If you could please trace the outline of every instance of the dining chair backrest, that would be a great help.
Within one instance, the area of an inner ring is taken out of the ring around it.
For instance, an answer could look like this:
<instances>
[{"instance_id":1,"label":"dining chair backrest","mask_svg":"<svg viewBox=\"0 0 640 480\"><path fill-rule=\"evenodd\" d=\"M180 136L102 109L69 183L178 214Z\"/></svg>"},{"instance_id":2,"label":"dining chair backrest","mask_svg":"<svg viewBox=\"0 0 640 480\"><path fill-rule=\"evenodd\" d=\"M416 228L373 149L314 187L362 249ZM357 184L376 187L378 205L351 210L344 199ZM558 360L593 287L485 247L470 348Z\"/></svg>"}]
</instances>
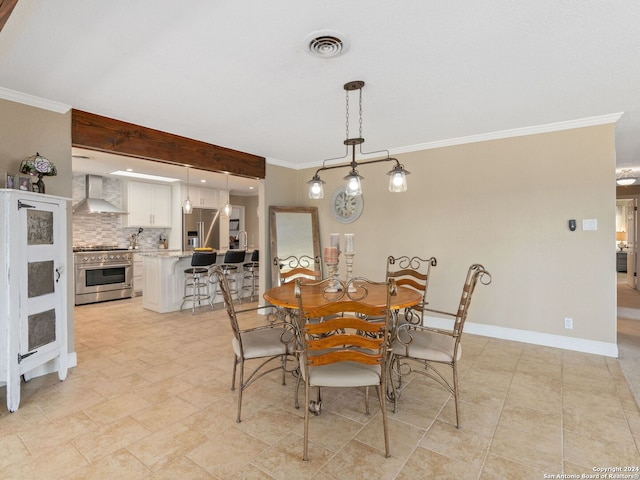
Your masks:
<instances>
[{"instance_id":1,"label":"dining chair backrest","mask_svg":"<svg viewBox=\"0 0 640 480\"><path fill-rule=\"evenodd\" d=\"M217 252L194 252L191 258L191 266L197 267L199 266L203 267L212 265L216 262L217 256Z\"/></svg>"},{"instance_id":2,"label":"dining chair backrest","mask_svg":"<svg viewBox=\"0 0 640 480\"><path fill-rule=\"evenodd\" d=\"M283 259L276 257L274 259L274 267L277 268L279 284L282 285L298 278L304 278L314 280L322 280L322 264L318 255L314 258L306 255L298 256L290 256Z\"/></svg>"},{"instance_id":3,"label":"dining chair backrest","mask_svg":"<svg viewBox=\"0 0 640 480\"><path fill-rule=\"evenodd\" d=\"M227 277L222 266L215 266L213 269L211 274L215 283L218 283L220 292L221 292L226 310L230 321L232 330L237 342L239 343L240 349L242 352L242 340L240 336L240 331L237 320L231 292Z\"/></svg>"},{"instance_id":4,"label":"dining chair backrest","mask_svg":"<svg viewBox=\"0 0 640 480\"><path fill-rule=\"evenodd\" d=\"M491 283L491 274L480 264L472 264L468 269L460 300L453 327L453 335L459 340L462 333L467 316L471 301L472 295L479 279L483 285L487 285Z\"/></svg>"},{"instance_id":5,"label":"dining chair backrest","mask_svg":"<svg viewBox=\"0 0 640 480\"><path fill-rule=\"evenodd\" d=\"M407 287L419 292L422 296L421 303L405 310L405 319L413 323L422 321L422 314L420 313L427 303L426 299L431 273L431 268L437 266L437 261L435 257L431 257L427 259L415 256L412 257L404 256L397 257L389 256L387 260L387 265L386 276L387 280L394 279L397 285Z\"/></svg>"},{"instance_id":6,"label":"dining chair backrest","mask_svg":"<svg viewBox=\"0 0 640 480\"><path fill-rule=\"evenodd\" d=\"M224 263L227 264L239 263L243 263L245 259L245 250L233 250L229 249L225 254L224 259Z\"/></svg>"},{"instance_id":7,"label":"dining chair backrest","mask_svg":"<svg viewBox=\"0 0 640 480\"><path fill-rule=\"evenodd\" d=\"M384 344L389 340L386 334L390 323L390 305L391 297L395 292L395 282L374 282L362 277L357 277L349 282L355 289L348 288L346 282L340 282L341 289L336 292L334 279L326 279L315 283L300 278L296 279L295 293L298 300L298 327L302 335L301 342L306 354L307 365L313 366L322 365L348 360L364 363L383 363L386 352ZM367 295L374 285L383 285L387 291L385 304L374 305L367 302ZM385 321L370 322L365 319L369 317L383 317ZM322 322L315 322L316 318L330 318ZM370 350L366 352L361 349Z\"/></svg>"}]
</instances>

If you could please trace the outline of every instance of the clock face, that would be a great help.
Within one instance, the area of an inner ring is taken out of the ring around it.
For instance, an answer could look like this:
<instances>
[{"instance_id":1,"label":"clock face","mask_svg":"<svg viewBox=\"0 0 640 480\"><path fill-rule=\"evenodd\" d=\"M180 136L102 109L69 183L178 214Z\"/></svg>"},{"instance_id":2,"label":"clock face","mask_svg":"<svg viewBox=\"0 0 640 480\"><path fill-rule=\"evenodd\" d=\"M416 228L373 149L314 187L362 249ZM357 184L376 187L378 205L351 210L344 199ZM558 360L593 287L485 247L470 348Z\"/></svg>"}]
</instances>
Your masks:
<instances>
[{"instance_id":1,"label":"clock face","mask_svg":"<svg viewBox=\"0 0 640 480\"><path fill-rule=\"evenodd\" d=\"M335 219L342 223L350 223L358 219L362 212L364 204L362 195L358 196L351 196L347 194L345 187L341 187L334 192L332 203L332 211Z\"/></svg>"}]
</instances>

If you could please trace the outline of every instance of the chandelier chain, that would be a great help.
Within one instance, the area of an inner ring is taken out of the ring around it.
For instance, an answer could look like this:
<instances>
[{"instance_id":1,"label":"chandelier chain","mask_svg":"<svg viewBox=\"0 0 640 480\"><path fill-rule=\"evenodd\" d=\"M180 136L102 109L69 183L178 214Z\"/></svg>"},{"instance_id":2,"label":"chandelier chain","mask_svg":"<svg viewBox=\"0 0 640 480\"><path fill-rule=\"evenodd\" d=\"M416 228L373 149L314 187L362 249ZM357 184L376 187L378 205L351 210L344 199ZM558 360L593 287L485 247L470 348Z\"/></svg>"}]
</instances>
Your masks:
<instances>
[{"instance_id":1,"label":"chandelier chain","mask_svg":"<svg viewBox=\"0 0 640 480\"><path fill-rule=\"evenodd\" d=\"M362 89L359 89L359 138L363 138L362 130L363 120L362 116L363 112L362 107Z\"/></svg>"},{"instance_id":2,"label":"chandelier chain","mask_svg":"<svg viewBox=\"0 0 640 480\"><path fill-rule=\"evenodd\" d=\"M347 89L346 92L346 137L344 138L348 139L349 137L349 92Z\"/></svg>"}]
</instances>

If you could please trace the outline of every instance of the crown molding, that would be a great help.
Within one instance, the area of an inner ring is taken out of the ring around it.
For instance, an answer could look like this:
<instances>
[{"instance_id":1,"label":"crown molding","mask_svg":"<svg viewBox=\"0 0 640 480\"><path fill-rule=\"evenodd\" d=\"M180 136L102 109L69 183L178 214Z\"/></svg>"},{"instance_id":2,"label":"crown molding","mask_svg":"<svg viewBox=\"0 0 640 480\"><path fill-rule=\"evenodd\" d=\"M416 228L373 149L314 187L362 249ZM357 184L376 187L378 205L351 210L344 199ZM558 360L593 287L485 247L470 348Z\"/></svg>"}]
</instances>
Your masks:
<instances>
[{"instance_id":1,"label":"crown molding","mask_svg":"<svg viewBox=\"0 0 640 480\"><path fill-rule=\"evenodd\" d=\"M1 87L0 88L0 98L11 101L51 111L62 114L67 113L72 107L69 105L20 92Z\"/></svg>"},{"instance_id":2,"label":"crown molding","mask_svg":"<svg viewBox=\"0 0 640 480\"><path fill-rule=\"evenodd\" d=\"M615 123L621 118L624 112L618 112L599 116L587 117L573 120L519 128L498 131L475 135L460 137L390 149L389 154L394 155L419 151L480 142L546 133L601 125ZM274 159L267 159L268 163L277 164L284 167L300 170L307 168L316 168L322 165L322 161L318 162L310 162L303 164L292 164L288 162L279 162ZM379 151L374 154L366 156L360 156L359 159L372 158L376 156L380 157Z\"/></svg>"},{"instance_id":3,"label":"crown molding","mask_svg":"<svg viewBox=\"0 0 640 480\"><path fill-rule=\"evenodd\" d=\"M455 138L397 148L389 151L393 154L409 153L417 151L488 141L553 132L587 127L615 123L620 119L624 112L618 112L599 116L589 117L573 120L519 128L498 131L481 134Z\"/></svg>"}]
</instances>

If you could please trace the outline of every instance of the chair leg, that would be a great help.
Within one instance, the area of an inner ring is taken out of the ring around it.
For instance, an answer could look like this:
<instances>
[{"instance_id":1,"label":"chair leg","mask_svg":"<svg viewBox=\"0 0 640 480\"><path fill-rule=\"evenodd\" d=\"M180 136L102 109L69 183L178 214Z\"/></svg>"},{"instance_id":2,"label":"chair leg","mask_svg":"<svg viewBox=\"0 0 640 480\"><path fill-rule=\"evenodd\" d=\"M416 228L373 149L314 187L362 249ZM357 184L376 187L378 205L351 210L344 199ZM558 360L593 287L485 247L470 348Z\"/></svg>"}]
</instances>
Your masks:
<instances>
[{"instance_id":1,"label":"chair leg","mask_svg":"<svg viewBox=\"0 0 640 480\"><path fill-rule=\"evenodd\" d=\"M376 387L378 392L379 399L382 412L383 424L384 435L385 443L385 457L388 458L390 457L390 451L388 426L386 406L386 386L384 380L381 383L380 387Z\"/></svg>"},{"instance_id":2,"label":"chair leg","mask_svg":"<svg viewBox=\"0 0 640 480\"><path fill-rule=\"evenodd\" d=\"M244 361L241 357L240 362L240 374L239 379L238 400L237 417L236 422L239 423L241 422L241 414L242 398L244 387L245 387L244 382Z\"/></svg>"},{"instance_id":3,"label":"chair leg","mask_svg":"<svg viewBox=\"0 0 640 480\"><path fill-rule=\"evenodd\" d=\"M231 390L233 391L235 390L236 376L237 365L239 361L239 359L238 357L234 355L234 362L232 375L232 379Z\"/></svg>"},{"instance_id":4,"label":"chair leg","mask_svg":"<svg viewBox=\"0 0 640 480\"><path fill-rule=\"evenodd\" d=\"M287 355L283 355L282 358L282 385L286 385L286 369L287 359Z\"/></svg>"},{"instance_id":5,"label":"chair leg","mask_svg":"<svg viewBox=\"0 0 640 480\"><path fill-rule=\"evenodd\" d=\"M459 408L459 394L458 381L457 366L457 362L454 361L452 366L453 372L453 381L454 393L453 391L455 405L456 419L456 427L460 429Z\"/></svg>"},{"instance_id":6,"label":"chair leg","mask_svg":"<svg viewBox=\"0 0 640 480\"><path fill-rule=\"evenodd\" d=\"M396 387L393 377L394 367L394 363L399 363L400 359L392 353L390 361L389 374L389 379L391 383L391 390L393 397L394 408L393 409L394 414L397 413L398 403L400 391L402 375L398 374L398 387ZM398 364L397 369L399 373L400 368Z\"/></svg>"},{"instance_id":7,"label":"chair leg","mask_svg":"<svg viewBox=\"0 0 640 480\"><path fill-rule=\"evenodd\" d=\"M295 400L294 405L296 409L299 409L299 387L301 382L302 376L301 371L298 375L296 382L295 395Z\"/></svg>"},{"instance_id":8,"label":"chair leg","mask_svg":"<svg viewBox=\"0 0 640 480\"><path fill-rule=\"evenodd\" d=\"M303 461L308 461L308 441L309 419L310 414L309 405L309 386L308 382L305 382L305 401L306 409L305 407L304 430L304 436L303 457Z\"/></svg>"},{"instance_id":9,"label":"chair leg","mask_svg":"<svg viewBox=\"0 0 640 480\"><path fill-rule=\"evenodd\" d=\"M365 413L366 415L370 415L369 398L369 388L367 385L365 388Z\"/></svg>"}]
</instances>

